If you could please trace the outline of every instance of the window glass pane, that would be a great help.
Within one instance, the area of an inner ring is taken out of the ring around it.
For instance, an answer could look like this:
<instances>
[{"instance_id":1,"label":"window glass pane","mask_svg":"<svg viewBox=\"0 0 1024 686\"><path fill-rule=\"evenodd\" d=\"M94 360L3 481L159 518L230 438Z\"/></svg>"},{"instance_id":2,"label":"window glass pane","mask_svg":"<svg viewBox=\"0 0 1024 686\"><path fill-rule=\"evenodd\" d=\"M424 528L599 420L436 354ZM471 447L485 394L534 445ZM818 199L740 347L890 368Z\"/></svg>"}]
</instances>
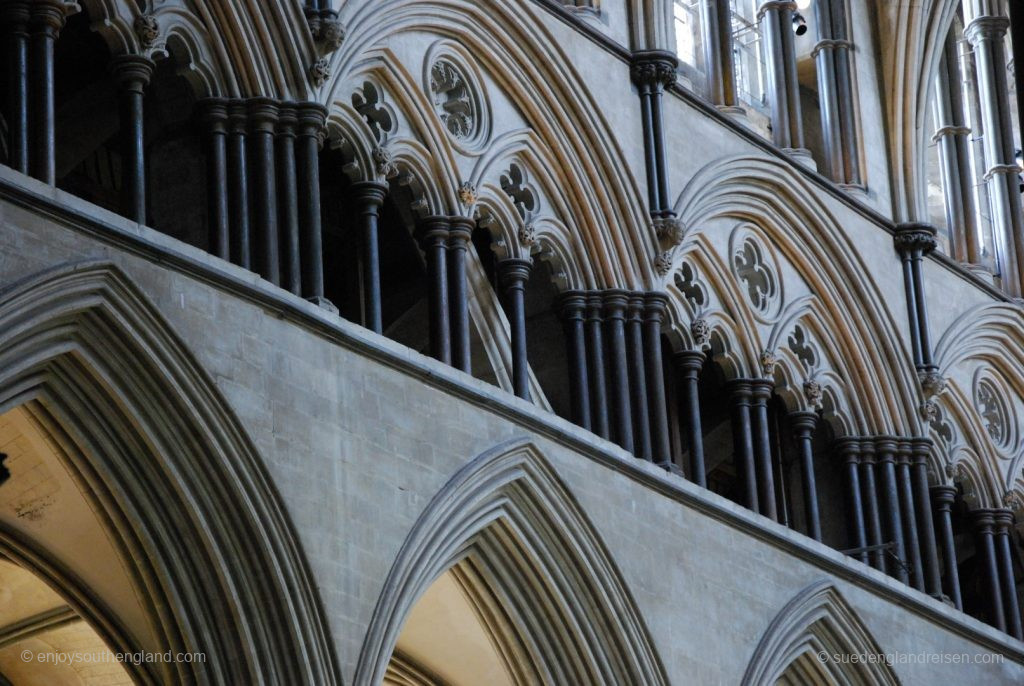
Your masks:
<instances>
[{"instance_id":1,"label":"window glass pane","mask_svg":"<svg viewBox=\"0 0 1024 686\"><path fill-rule=\"evenodd\" d=\"M732 0L732 24L734 59L737 83L737 96L745 104L764 114L768 112L766 97L766 77L763 53L763 42L760 27L757 21L757 0Z\"/></svg>"}]
</instances>

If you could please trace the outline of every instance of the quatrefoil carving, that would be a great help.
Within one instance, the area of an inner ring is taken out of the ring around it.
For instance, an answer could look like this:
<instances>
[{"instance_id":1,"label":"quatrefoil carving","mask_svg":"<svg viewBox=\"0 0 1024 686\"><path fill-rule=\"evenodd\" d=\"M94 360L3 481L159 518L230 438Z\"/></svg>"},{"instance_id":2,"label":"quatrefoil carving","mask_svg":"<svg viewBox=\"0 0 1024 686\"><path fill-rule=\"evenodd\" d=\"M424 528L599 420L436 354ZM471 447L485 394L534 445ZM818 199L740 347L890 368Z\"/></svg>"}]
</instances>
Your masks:
<instances>
[{"instance_id":1,"label":"quatrefoil carving","mask_svg":"<svg viewBox=\"0 0 1024 686\"><path fill-rule=\"evenodd\" d=\"M384 135L393 132L395 124L390 112L383 104L383 95L376 85L370 82L365 82L362 88L352 94L352 105L366 122L378 142L382 141Z\"/></svg>"}]
</instances>

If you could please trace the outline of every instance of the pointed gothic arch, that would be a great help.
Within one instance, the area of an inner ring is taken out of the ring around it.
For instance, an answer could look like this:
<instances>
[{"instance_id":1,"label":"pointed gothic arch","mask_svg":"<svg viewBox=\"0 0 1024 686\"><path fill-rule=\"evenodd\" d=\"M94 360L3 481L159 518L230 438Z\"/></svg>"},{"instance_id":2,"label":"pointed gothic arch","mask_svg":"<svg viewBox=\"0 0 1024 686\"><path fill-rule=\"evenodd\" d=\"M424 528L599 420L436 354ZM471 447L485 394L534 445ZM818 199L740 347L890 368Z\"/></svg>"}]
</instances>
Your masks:
<instances>
[{"instance_id":1,"label":"pointed gothic arch","mask_svg":"<svg viewBox=\"0 0 1024 686\"><path fill-rule=\"evenodd\" d=\"M371 620L352 683L364 686L381 683L404 622L416 601L439 576L452 568L477 605L501 610L482 618L500 653L515 657L515 665L508 664L515 683L619 683L668 684L667 677L637 608L614 563L582 510L534 445L524 439L514 439L482 454L461 469L433 499L405 540L386 581Z\"/></svg>"},{"instance_id":2,"label":"pointed gothic arch","mask_svg":"<svg viewBox=\"0 0 1024 686\"><path fill-rule=\"evenodd\" d=\"M317 595L295 534L258 454L214 384L159 314L119 269L107 262L66 263L0 289L0 412L25 407L40 417L101 520L133 587L132 592L145 604L155 644L144 649L207 653L205 663L176 663L161 677L151 672L151 682L227 684L297 682L340 684ZM120 645L122 633L106 631L112 650L124 652L133 646ZM65 589L65 597L74 596L81 589Z\"/></svg>"},{"instance_id":3,"label":"pointed gothic arch","mask_svg":"<svg viewBox=\"0 0 1024 686\"><path fill-rule=\"evenodd\" d=\"M882 651L861 621L830 580L825 579L814 583L801 591L787 603L769 625L754 652L741 682L742 686L768 686L809 683L848 686L895 686L900 683L890 666L880 662L820 660L816 656L821 653L832 655L881 655Z\"/></svg>"}]
</instances>

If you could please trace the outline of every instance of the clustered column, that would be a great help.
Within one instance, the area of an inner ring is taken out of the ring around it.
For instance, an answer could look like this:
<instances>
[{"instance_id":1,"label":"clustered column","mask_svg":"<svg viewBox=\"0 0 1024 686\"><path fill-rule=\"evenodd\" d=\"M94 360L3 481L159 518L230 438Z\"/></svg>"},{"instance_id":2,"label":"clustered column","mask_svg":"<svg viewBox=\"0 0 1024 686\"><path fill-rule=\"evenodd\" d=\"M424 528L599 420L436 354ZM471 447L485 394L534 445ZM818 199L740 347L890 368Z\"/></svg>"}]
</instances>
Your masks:
<instances>
[{"instance_id":1,"label":"clustered column","mask_svg":"<svg viewBox=\"0 0 1024 686\"><path fill-rule=\"evenodd\" d=\"M845 3L832 0L819 0L815 5L815 15L820 41L812 51L812 57L816 59L825 154L830 176L836 182L849 185L859 185L861 180L856 132L855 101L852 90L851 67L850 55L853 47L848 38Z\"/></svg>"},{"instance_id":2,"label":"clustered column","mask_svg":"<svg viewBox=\"0 0 1024 686\"><path fill-rule=\"evenodd\" d=\"M11 167L51 185L55 184L55 136L54 47L59 34L65 23L67 5L59 0L9 0L0 7L0 19L3 23L7 46L6 63L7 87L5 109L8 139L8 159Z\"/></svg>"},{"instance_id":3,"label":"clustered column","mask_svg":"<svg viewBox=\"0 0 1024 686\"><path fill-rule=\"evenodd\" d=\"M915 365L919 371L930 371L935 369L932 359L930 332L922 274L922 259L936 248L936 230L934 226L917 222L897 225L894 240L895 246L901 258L911 337L912 354Z\"/></svg>"},{"instance_id":4,"label":"clustered column","mask_svg":"<svg viewBox=\"0 0 1024 686\"><path fill-rule=\"evenodd\" d=\"M790 421L799 455L802 473L803 497L808 530L808 535L818 541L822 540L820 517L818 503L812 444L812 435L818 420L817 414L813 412L796 412L790 414Z\"/></svg>"},{"instance_id":5,"label":"clustered column","mask_svg":"<svg viewBox=\"0 0 1024 686\"><path fill-rule=\"evenodd\" d=\"M581 427L587 430L592 430L590 395L590 383L587 350L586 327L587 293L580 291L568 291L562 295L560 302L561 315L567 347L567 354L572 410L572 420Z\"/></svg>"},{"instance_id":6,"label":"clustered column","mask_svg":"<svg viewBox=\"0 0 1024 686\"><path fill-rule=\"evenodd\" d=\"M709 99L716 105L723 108L737 107L737 96L733 49L731 6L730 0L702 0L702 34L701 32L709 91Z\"/></svg>"},{"instance_id":7,"label":"clustered column","mask_svg":"<svg viewBox=\"0 0 1024 686\"><path fill-rule=\"evenodd\" d=\"M510 325L513 375L513 390L516 396L530 401L528 350L527 345L525 301L525 288L533 264L529 259L517 258L507 258L499 262L498 269L499 279L504 297L506 313Z\"/></svg>"},{"instance_id":8,"label":"clustered column","mask_svg":"<svg viewBox=\"0 0 1024 686\"><path fill-rule=\"evenodd\" d=\"M562 295L560 306L568 349L570 386L574 421L604 438L614 440L626 450L667 469L677 469L673 463L662 351L661 330L668 308L668 298L662 293L610 289L602 291L571 291Z\"/></svg>"},{"instance_id":9,"label":"clustered column","mask_svg":"<svg viewBox=\"0 0 1024 686\"><path fill-rule=\"evenodd\" d=\"M706 471L704 459L703 434L700 411L699 392L699 376L704 364L704 355L701 351L683 350L674 354L675 367L680 384L680 399L684 421L683 432L690 460L689 469L689 479L701 487L706 487ZM751 508L756 510L756 501Z\"/></svg>"},{"instance_id":10,"label":"clustered column","mask_svg":"<svg viewBox=\"0 0 1024 686\"><path fill-rule=\"evenodd\" d=\"M873 437L847 437L838 442L836 448L845 467L851 520L852 555L936 598L942 594L937 544L945 546L942 518L937 529L933 520L930 495L928 485L927 456L931 448L931 441L923 438L905 439L888 436Z\"/></svg>"},{"instance_id":11,"label":"clustered column","mask_svg":"<svg viewBox=\"0 0 1024 686\"><path fill-rule=\"evenodd\" d=\"M631 69L631 76L639 91L644 142L649 208L652 218L671 216L671 202L669 198L667 162L662 105L664 89L675 83L678 61L674 54L663 51L641 51L634 54Z\"/></svg>"},{"instance_id":12,"label":"clustered column","mask_svg":"<svg viewBox=\"0 0 1024 686\"><path fill-rule=\"evenodd\" d=\"M1008 91L1005 48L1005 37L1009 22L1007 16L975 16L970 20L964 32L973 47L977 68L977 82L984 132L983 143L985 160L989 166L985 174L994 224L1006 229L995 233L1003 240L1001 255L1004 262L999 269L1004 287L1011 295L1022 295L1020 267L1024 264L1024 223L1018 186L1019 167L1016 163Z\"/></svg>"},{"instance_id":13,"label":"clustered column","mask_svg":"<svg viewBox=\"0 0 1024 686\"><path fill-rule=\"evenodd\" d=\"M426 258L428 293L430 355L447 365L451 363L451 353L447 266L447 244L450 228L449 218L445 216L432 216L423 221L417 231L419 240Z\"/></svg>"},{"instance_id":14,"label":"clustered column","mask_svg":"<svg viewBox=\"0 0 1024 686\"><path fill-rule=\"evenodd\" d=\"M758 19L762 22L766 60L768 69L769 93L772 117L772 130L775 144L786 150L803 150L804 142L798 78L792 21L796 5L793 1L770 0L762 4L758 12Z\"/></svg>"},{"instance_id":15,"label":"clustered column","mask_svg":"<svg viewBox=\"0 0 1024 686\"><path fill-rule=\"evenodd\" d=\"M957 491L956 486L946 485L938 485L930 488L936 524L936 534L942 555L944 578L943 592L953 603L958 610L963 610L963 605L959 580L958 565L952 521L952 508L956 499Z\"/></svg>"},{"instance_id":16,"label":"clustered column","mask_svg":"<svg viewBox=\"0 0 1024 686\"><path fill-rule=\"evenodd\" d=\"M1013 566L1013 557L1011 537L1010 531L1014 523L1014 516L1011 510L1005 509L997 509L993 511L994 529L994 543L1002 597L1006 631L1012 636L1020 640L1024 640L1021 621L1020 609L1017 597Z\"/></svg>"},{"instance_id":17,"label":"clustered column","mask_svg":"<svg viewBox=\"0 0 1024 686\"><path fill-rule=\"evenodd\" d=\"M954 32L950 31L946 38L934 84L936 91L935 123L936 131L933 137L938 146L942 186L946 201L946 221L951 240L953 258L973 264L979 264L981 260L981 250L977 231L973 182L969 172L970 166L969 148L971 131L965 121L957 38Z\"/></svg>"},{"instance_id":18,"label":"clustered column","mask_svg":"<svg viewBox=\"0 0 1024 686\"><path fill-rule=\"evenodd\" d=\"M379 334L383 331L378 228L380 210L387 196L387 186L374 180L354 183L351 188L351 198L355 205L355 211L359 218L359 240L360 250L363 326Z\"/></svg>"},{"instance_id":19,"label":"clustered column","mask_svg":"<svg viewBox=\"0 0 1024 686\"><path fill-rule=\"evenodd\" d=\"M29 173L29 57L28 53L29 39L30 4L28 0L9 0L0 7L0 19L5 27L5 38L8 50L6 74L7 76L6 119L8 131L8 159L11 167L24 174Z\"/></svg>"},{"instance_id":20,"label":"clustered column","mask_svg":"<svg viewBox=\"0 0 1024 686\"><path fill-rule=\"evenodd\" d=\"M329 309L334 307L324 299L321 219L318 156L327 112L322 106L314 103L285 103L266 98L235 100L212 98L200 103L201 119L205 128L208 220L211 252L247 269L255 267L262 277Z\"/></svg>"},{"instance_id":21,"label":"clustered column","mask_svg":"<svg viewBox=\"0 0 1024 686\"><path fill-rule=\"evenodd\" d=\"M471 337L468 304L467 274L466 267L467 253L475 223L472 219L461 217L452 217L449 238L449 271L452 338L452 363L454 367L467 373L471 373ZM522 336L525 342L525 319L522 323ZM520 362L526 364L525 359Z\"/></svg>"}]
</instances>

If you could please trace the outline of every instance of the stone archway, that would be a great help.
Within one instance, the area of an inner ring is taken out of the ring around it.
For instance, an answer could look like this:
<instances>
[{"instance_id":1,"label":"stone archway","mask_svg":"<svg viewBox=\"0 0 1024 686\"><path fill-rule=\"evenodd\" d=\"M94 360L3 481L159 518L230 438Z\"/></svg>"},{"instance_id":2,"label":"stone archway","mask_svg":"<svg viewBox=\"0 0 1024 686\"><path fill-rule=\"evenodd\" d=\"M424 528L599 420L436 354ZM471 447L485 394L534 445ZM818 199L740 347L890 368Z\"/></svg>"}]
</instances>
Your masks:
<instances>
[{"instance_id":1,"label":"stone archway","mask_svg":"<svg viewBox=\"0 0 1024 686\"><path fill-rule=\"evenodd\" d=\"M437 494L407 537L386 581L372 619L356 671L354 684L378 684L385 677L400 633L416 603L442 575L453 575L503 662L511 684L643 683L652 685L669 683L640 615L611 558L578 505L533 445L521 438L495 448L470 462Z\"/></svg>"},{"instance_id":2,"label":"stone archway","mask_svg":"<svg viewBox=\"0 0 1024 686\"><path fill-rule=\"evenodd\" d=\"M117 268L107 263L64 264L0 291L0 413L21 413L48 444L94 514L111 551L105 557L130 585L129 601L109 594L95 569L80 568L89 581L76 590L56 575L50 581L71 604L77 593L91 602L81 611L94 627L103 627L98 617L108 617L110 626L100 633L111 649L205 653L205 662L145 666L134 674L138 681L157 683L340 683L318 599L294 533L253 446L214 385L159 314ZM51 532L37 530L31 542L73 573L82 561ZM30 476L11 463L11 477L0 492L18 488Z\"/></svg>"}]
</instances>

